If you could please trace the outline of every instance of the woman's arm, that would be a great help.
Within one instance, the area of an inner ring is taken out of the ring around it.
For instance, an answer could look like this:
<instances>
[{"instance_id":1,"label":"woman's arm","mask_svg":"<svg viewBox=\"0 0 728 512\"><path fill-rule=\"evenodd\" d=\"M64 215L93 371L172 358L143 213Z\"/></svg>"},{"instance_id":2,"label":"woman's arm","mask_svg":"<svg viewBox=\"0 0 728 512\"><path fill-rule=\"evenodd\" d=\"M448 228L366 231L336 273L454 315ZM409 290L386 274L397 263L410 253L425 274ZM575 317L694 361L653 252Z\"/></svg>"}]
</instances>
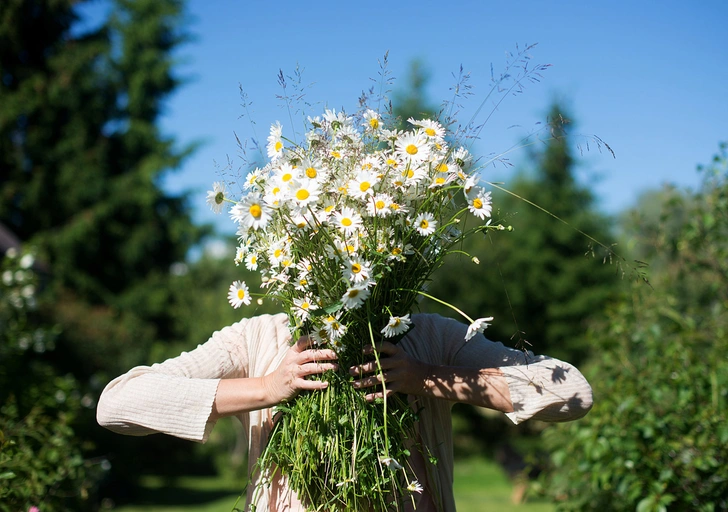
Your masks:
<instances>
[{"instance_id":1,"label":"woman's arm","mask_svg":"<svg viewBox=\"0 0 728 512\"><path fill-rule=\"evenodd\" d=\"M310 375L320 374L327 370L336 369L337 365L331 362L338 358L333 350L310 350L311 341L304 336L288 349L282 361L274 371L264 376L221 380L213 404L211 420L215 421L221 417L272 407L295 396L302 390L322 390L328 386L328 382L305 379Z\"/></svg>"},{"instance_id":2,"label":"woman's arm","mask_svg":"<svg viewBox=\"0 0 728 512\"><path fill-rule=\"evenodd\" d=\"M504 412L516 424L531 418L547 421L567 421L583 417L592 407L592 392L589 384L578 369L566 362L505 347L502 343L489 341L480 333L467 342L464 337L468 327L462 323L435 315L416 315L414 319L415 327L397 346L387 343L377 346L384 375L384 386L388 392L397 392L463 402ZM376 374L376 362L358 368L351 368L352 374L359 377L355 385L366 388L378 385L382 377ZM368 398L382 397L383 390L373 388Z\"/></svg>"},{"instance_id":3,"label":"woman's arm","mask_svg":"<svg viewBox=\"0 0 728 512\"><path fill-rule=\"evenodd\" d=\"M301 341L290 348L286 317L264 315L242 321L217 331L205 344L159 364L137 367L111 381L102 392L97 408L97 420L100 425L118 433L130 435L143 435L163 433L190 440L205 442L217 419L223 416L272 406L302 389L312 389L326 384L303 381L303 376L324 371L331 363L319 364L312 361L327 361L335 359L335 352L306 350L307 342ZM254 347L258 368L272 368L268 375L251 375L248 353L248 346ZM276 366L275 362L280 354L282 362Z\"/></svg>"},{"instance_id":4,"label":"woman's arm","mask_svg":"<svg viewBox=\"0 0 728 512\"><path fill-rule=\"evenodd\" d=\"M385 395L397 392L417 396L425 396L457 402L463 402L508 413L513 412L507 380L499 368L483 368L429 364L418 360L408 354L399 346L385 342L376 346L380 359L382 373L377 372L377 365L376 361L349 369L352 375L362 377L354 382L356 388L366 388L380 385L384 380L383 389L374 390L365 396L370 401ZM372 347L367 347L364 353L373 353Z\"/></svg>"}]
</instances>

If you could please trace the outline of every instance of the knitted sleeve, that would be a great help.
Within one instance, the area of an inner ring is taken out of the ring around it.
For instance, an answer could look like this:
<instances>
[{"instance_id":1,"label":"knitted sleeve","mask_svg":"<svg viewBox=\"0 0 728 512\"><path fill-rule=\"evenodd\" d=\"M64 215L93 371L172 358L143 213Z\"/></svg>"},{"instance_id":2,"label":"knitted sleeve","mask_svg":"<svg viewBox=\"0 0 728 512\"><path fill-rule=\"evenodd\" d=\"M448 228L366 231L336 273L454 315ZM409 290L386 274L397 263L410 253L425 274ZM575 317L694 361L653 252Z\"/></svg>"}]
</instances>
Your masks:
<instances>
[{"instance_id":1,"label":"knitted sleeve","mask_svg":"<svg viewBox=\"0 0 728 512\"><path fill-rule=\"evenodd\" d=\"M205 443L214 425L209 419L220 378L245 377L248 366L247 334L256 319L245 319L214 333L207 342L190 351L159 364L136 367L110 382L102 392L97 408L97 420L99 424L115 432L128 435L146 435L154 433L164 433L185 439Z\"/></svg>"},{"instance_id":2,"label":"knitted sleeve","mask_svg":"<svg viewBox=\"0 0 728 512\"><path fill-rule=\"evenodd\" d=\"M430 318L419 320L421 324L431 324L428 330L436 333L443 348L443 364L483 368L500 368L507 382L514 411L506 414L516 425L530 418L552 422L578 419L586 414L592 406L592 391L590 385L577 368L566 362L545 356L536 356L530 352L526 352L507 347L501 343L488 340L481 333L466 342L464 338L468 326L454 320L432 315L425 315Z\"/></svg>"}]
</instances>

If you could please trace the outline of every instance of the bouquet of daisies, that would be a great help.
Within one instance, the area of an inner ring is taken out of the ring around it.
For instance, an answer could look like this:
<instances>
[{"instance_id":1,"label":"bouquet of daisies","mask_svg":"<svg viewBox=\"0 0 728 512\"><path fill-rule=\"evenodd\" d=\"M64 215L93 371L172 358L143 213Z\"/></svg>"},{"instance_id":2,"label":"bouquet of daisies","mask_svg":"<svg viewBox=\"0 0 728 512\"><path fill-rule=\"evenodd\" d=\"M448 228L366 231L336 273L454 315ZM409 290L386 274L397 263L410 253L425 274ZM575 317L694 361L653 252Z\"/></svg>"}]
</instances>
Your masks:
<instances>
[{"instance_id":1,"label":"bouquet of daisies","mask_svg":"<svg viewBox=\"0 0 728 512\"><path fill-rule=\"evenodd\" d=\"M414 430L415 415L403 397L390 396L372 404L366 401L363 392L353 388L346 368L365 362L363 347L386 339L396 343L411 327L410 315L432 274L467 235L503 227L490 224L491 196L479 186L468 150L450 144L446 128L436 121L409 119L411 130L392 130L378 113L368 108L353 116L327 109L321 117L309 118L305 142L295 143L285 137L280 123L272 125L267 143L268 164L251 172L245 180L243 197L236 201L227 198L226 186L216 182L207 200L218 211L226 201L233 203L230 214L239 227L235 262L261 274L264 294L277 302L288 312L293 339L307 334L320 346L338 351L341 371L323 375L330 384L326 391L301 395L276 409L281 412L260 463L263 476L279 469L305 504L316 510L393 510L422 490L407 462L411 449L418 449ZM230 286L229 301L235 308L251 302L251 293L245 282L237 281ZM468 338L487 326L486 319L471 320Z\"/></svg>"}]
</instances>

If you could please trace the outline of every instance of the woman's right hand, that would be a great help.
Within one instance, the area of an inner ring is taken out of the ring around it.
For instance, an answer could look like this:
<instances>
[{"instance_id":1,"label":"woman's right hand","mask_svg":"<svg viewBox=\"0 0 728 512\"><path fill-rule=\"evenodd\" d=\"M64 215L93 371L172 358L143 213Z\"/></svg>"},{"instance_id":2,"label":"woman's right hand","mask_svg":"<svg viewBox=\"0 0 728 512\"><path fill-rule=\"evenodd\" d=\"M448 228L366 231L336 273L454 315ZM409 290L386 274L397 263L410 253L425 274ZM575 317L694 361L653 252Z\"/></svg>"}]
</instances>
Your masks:
<instances>
[{"instance_id":1,"label":"woman's right hand","mask_svg":"<svg viewBox=\"0 0 728 512\"><path fill-rule=\"evenodd\" d=\"M321 374L328 370L335 370L338 366L335 362L339 356L333 350L325 349L311 349L312 341L308 336L303 336L293 345L289 348L279 366L272 372L263 377L263 384L270 401L276 404L294 397L302 390L322 390L328 386L328 382L319 380L307 379L307 376Z\"/></svg>"}]
</instances>

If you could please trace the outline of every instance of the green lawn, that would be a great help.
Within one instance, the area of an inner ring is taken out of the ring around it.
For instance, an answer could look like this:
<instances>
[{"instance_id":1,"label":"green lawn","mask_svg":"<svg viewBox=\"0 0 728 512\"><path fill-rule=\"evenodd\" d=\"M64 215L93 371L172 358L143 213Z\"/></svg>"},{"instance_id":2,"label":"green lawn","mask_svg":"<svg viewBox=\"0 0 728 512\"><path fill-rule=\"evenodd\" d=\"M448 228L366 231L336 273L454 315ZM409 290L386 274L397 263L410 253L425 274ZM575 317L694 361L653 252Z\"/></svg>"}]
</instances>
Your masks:
<instances>
[{"instance_id":1,"label":"green lawn","mask_svg":"<svg viewBox=\"0 0 728 512\"><path fill-rule=\"evenodd\" d=\"M187 477L176 480L174 485L170 485L159 478L147 477L143 480L144 490L140 503L117 508L117 512L230 512L238 496L237 488L233 482L227 482L220 478L204 477ZM499 512L503 511L526 512L552 512L554 507L546 503L537 503L513 504L511 498L513 491L513 485L499 466L492 461L480 458L455 461L455 495L459 512Z\"/></svg>"}]
</instances>

